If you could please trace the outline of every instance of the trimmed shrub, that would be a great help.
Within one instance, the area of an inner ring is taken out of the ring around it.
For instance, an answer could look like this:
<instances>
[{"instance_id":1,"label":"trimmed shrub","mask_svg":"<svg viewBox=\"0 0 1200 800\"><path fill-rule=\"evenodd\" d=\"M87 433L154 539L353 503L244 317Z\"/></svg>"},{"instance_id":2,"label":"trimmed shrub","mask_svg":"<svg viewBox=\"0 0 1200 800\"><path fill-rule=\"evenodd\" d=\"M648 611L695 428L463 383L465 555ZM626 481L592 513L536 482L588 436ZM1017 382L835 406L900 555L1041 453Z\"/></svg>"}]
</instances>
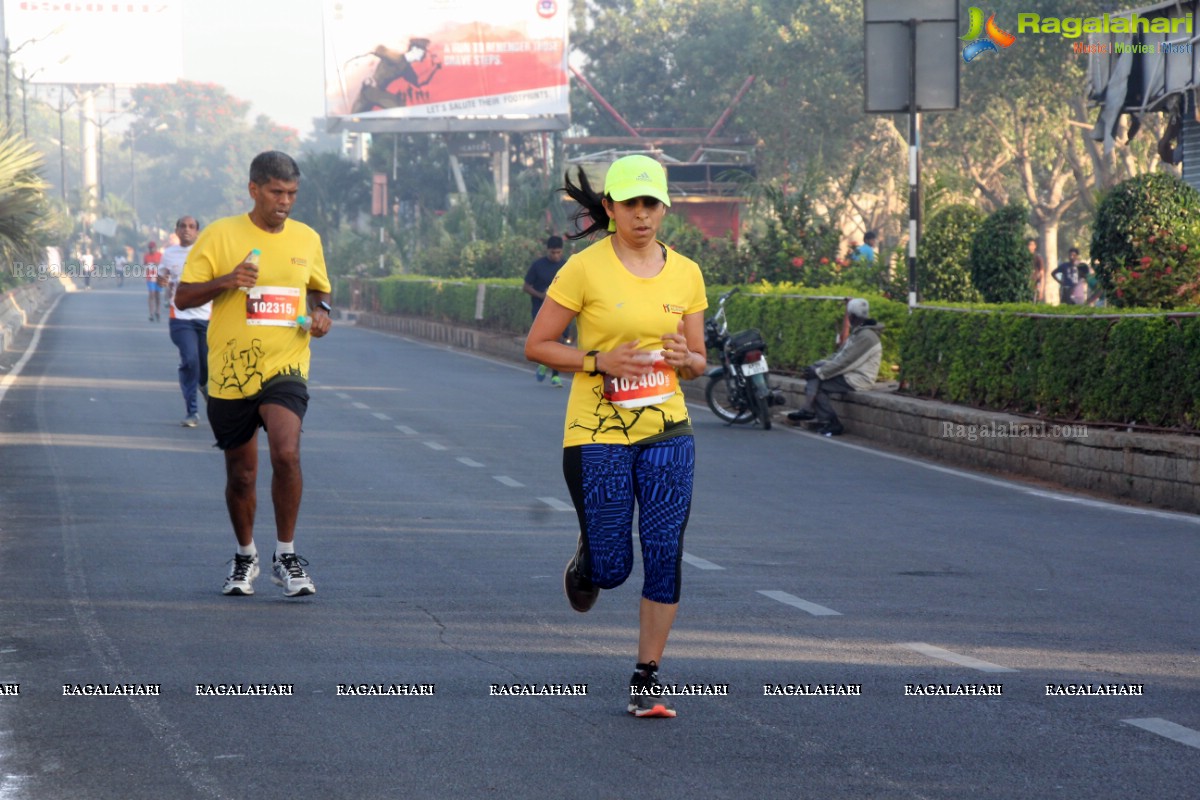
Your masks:
<instances>
[{"instance_id":1,"label":"trimmed shrub","mask_svg":"<svg viewBox=\"0 0 1200 800\"><path fill-rule=\"evenodd\" d=\"M986 215L973 206L959 204L946 207L931 218L922 233L918 248L917 275L918 294L923 302L978 302L983 299L971 280L970 261L972 243Z\"/></svg>"},{"instance_id":2,"label":"trimmed shrub","mask_svg":"<svg viewBox=\"0 0 1200 800\"><path fill-rule=\"evenodd\" d=\"M1032 264L1025 240L1025 232L1028 209L1021 203L1011 203L987 217L980 225L971 245L970 266L971 280L985 302L992 303L1020 303L1033 301Z\"/></svg>"},{"instance_id":3,"label":"trimmed shrub","mask_svg":"<svg viewBox=\"0 0 1200 800\"><path fill-rule=\"evenodd\" d=\"M1098 206L1091 247L1092 263L1099 281L1112 306L1169 309L1200 305L1200 193L1174 176L1164 173L1148 173L1122 182L1107 193Z\"/></svg>"}]
</instances>

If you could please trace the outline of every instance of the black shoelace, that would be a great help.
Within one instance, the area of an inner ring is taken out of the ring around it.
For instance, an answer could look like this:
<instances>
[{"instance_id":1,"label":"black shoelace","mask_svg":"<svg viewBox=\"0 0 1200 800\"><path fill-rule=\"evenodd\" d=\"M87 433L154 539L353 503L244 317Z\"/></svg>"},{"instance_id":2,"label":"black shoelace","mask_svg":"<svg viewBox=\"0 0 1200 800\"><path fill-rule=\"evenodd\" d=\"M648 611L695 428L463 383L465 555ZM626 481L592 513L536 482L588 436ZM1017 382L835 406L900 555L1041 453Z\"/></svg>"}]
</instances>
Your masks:
<instances>
[{"instance_id":1,"label":"black shoelace","mask_svg":"<svg viewBox=\"0 0 1200 800\"><path fill-rule=\"evenodd\" d=\"M278 559L290 576L295 578L304 577L305 573L302 567L308 565L307 561L301 557L295 554L283 554Z\"/></svg>"},{"instance_id":2,"label":"black shoelace","mask_svg":"<svg viewBox=\"0 0 1200 800\"><path fill-rule=\"evenodd\" d=\"M243 580L247 578L248 572L253 564L253 556L234 555L234 568L231 576L231 580Z\"/></svg>"}]
</instances>

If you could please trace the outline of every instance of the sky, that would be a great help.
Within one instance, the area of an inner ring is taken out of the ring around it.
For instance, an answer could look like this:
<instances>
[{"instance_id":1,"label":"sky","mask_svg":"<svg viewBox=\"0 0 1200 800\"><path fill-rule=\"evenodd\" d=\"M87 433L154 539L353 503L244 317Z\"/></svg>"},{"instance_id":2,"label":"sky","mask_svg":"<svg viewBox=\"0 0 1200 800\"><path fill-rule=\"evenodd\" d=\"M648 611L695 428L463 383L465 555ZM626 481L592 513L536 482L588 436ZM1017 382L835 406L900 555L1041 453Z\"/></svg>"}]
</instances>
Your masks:
<instances>
[{"instance_id":1,"label":"sky","mask_svg":"<svg viewBox=\"0 0 1200 800\"><path fill-rule=\"evenodd\" d=\"M183 77L188 80L215 83L225 87L232 96L252 102L249 120L262 113L278 123L297 129L302 137L312 131L312 118L324 115L324 78L321 0L184 0L183 11L184 43L183 48Z\"/></svg>"},{"instance_id":2,"label":"sky","mask_svg":"<svg viewBox=\"0 0 1200 800\"><path fill-rule=\"evenodd\" d=\"M322 0L173 0L182 28L180 37L164 35L163 13L145 1L130 3L63 3L72 8L60 13L57 2L35 2L27 5L19 0L0 0L14 79L29 73L34 85L86 82L93 76L105 83L126 85L174 80L181 64L182 79L221 85L234 97L251 103L250 121L260 113L307 136L313 129L313 118L324 116Z\"/></svg>"}]
</instances>

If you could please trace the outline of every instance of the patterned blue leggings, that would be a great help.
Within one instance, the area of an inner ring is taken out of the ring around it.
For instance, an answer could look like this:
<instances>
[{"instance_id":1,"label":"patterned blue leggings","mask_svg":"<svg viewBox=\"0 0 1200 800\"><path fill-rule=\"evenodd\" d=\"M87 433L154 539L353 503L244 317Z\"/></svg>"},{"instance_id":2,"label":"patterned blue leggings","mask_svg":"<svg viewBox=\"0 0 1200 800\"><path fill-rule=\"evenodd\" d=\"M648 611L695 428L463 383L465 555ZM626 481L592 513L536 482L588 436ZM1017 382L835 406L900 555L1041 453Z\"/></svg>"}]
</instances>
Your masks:
<instances>
[{"instance_id":1,"label":"patterned blue leggings","mask_svg":"<svg viewBox=\"0 0 1200 800\"><path fill-rule=\"evenodd\" d=\"M635 503L638 510L638 530L644 571L642 597L669 605L680 601L683 534L690 514L695 457L693 436L678 436L647 445L619 445L591 444L564 448L563 471L579 519L583 549L589 563L582 565L594 584L603 589L616 588L628 578L633 568L632 526Z\"/></svg>"}]
</instances>

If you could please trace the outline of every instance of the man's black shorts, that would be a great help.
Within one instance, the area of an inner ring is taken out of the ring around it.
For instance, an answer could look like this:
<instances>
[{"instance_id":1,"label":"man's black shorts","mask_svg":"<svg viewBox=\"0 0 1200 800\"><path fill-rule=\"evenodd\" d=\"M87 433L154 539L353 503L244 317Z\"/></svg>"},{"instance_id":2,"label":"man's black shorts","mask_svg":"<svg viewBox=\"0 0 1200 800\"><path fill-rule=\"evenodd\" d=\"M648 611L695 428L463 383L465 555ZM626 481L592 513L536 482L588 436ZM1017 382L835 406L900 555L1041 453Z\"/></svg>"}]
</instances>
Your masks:
<instances>
[{"instance_id":1,"label":"man's black shorts","mask_svg":"<svg viewBox=\"0 0 1200 800\"><path fill-rule=\"evenodd\" d=\"M260 426L266 429L266 425L259 413L260 407L265 404L280 405L290 410L303 420L309 399L306 383L296 380L277 380L268 382L260 393L251 398L233 400L209 397L207 403L207 415L216 440L216 446L222 450L232 449L249 442Z\"/></svg>"}]
</instances>

